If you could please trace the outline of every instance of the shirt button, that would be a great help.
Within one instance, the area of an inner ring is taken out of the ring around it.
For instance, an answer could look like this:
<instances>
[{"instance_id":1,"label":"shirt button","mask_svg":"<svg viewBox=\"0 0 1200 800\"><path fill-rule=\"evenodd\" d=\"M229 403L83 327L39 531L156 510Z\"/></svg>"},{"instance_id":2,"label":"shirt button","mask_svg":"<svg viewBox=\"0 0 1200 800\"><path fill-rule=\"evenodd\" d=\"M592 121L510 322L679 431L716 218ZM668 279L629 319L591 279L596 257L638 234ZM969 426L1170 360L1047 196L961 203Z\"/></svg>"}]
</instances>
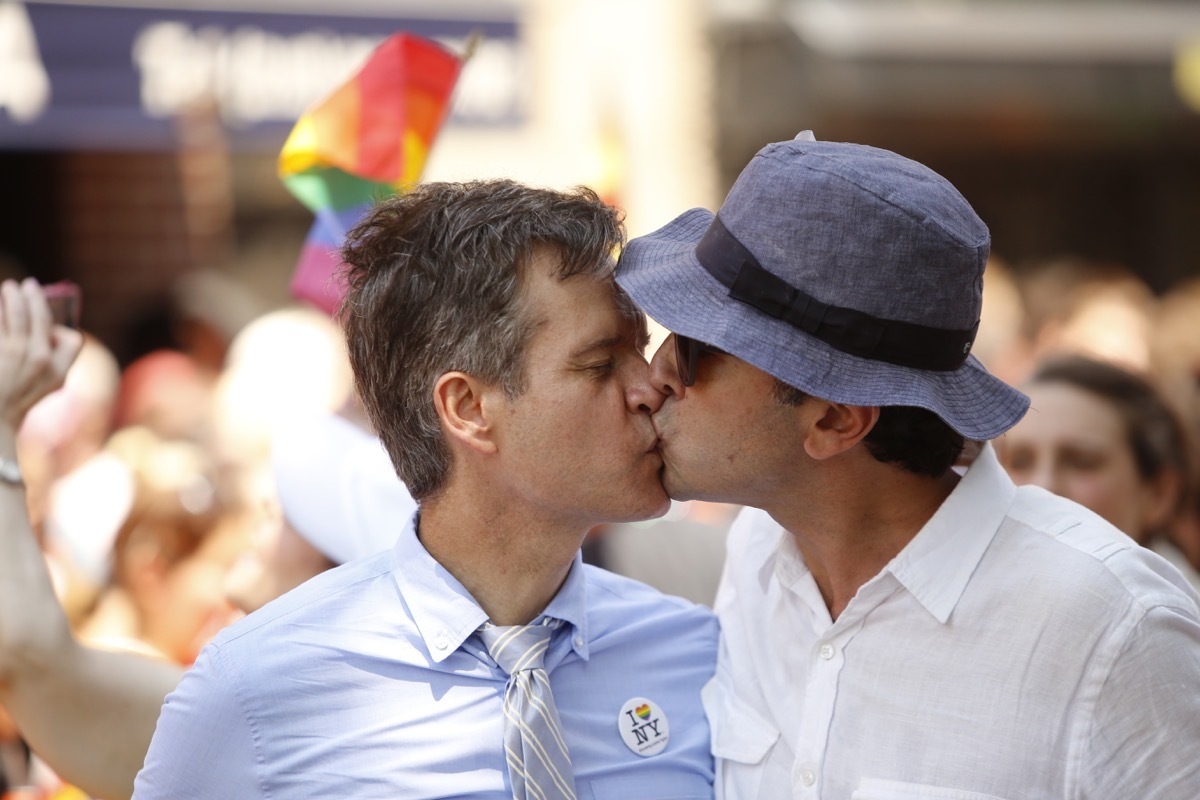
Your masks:
<instances>
[{"instance_id":1,"label":"shirt button","mask_svg":"<svg viewBox=\"0 0 1200 800\"><path fill-rule=\"evenodd\" d=\"M435 648L441 651L443 651L447 649L449 645L449 639L446 632L440 632L434 643Z\"/></svg>"},{"instance_id":2,"label":"shirt button","mask_svg":"<svg viewBox=\"0 0 1200 800\"><path fill-rule=\"evenodd\" d=\"M814 785L816 781L816 774L812 769L806 768L801 771L799 776L802 784L807 787L810 787Z\"/></svg>"},{"instance_id":3,"label":"shirt button","mask_svg":"<svg viewBox=\"0 0 1200 800\"><path fill-rule=\"evenodd\" d=\"M822 659L827 660L832 659L835 653L835 649L833 645L829 643L823 643L819 649L819 654Z\"/></svg>"},{"instance_id":4,"label":"shirt button","mask_svg":"<svg viewBox=\"0 0 1200 800\"><path fill-rule=\"evenodd\" d=\"M582 648L584 643L581 636L577 636L574 640L574 645L578 648Z\"/></svg>"}]
</instances>

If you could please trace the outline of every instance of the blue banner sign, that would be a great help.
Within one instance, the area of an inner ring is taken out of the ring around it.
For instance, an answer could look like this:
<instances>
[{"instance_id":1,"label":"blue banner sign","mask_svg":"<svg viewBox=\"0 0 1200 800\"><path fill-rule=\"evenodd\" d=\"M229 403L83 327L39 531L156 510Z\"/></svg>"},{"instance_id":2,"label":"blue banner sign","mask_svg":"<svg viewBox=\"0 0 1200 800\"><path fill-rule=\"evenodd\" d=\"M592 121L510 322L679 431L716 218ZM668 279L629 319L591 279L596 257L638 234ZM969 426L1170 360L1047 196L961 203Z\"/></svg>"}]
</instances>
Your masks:
<instances>
[{"instance_id":1,"label":"blue banner sign","mask_svg":"<svg viewBox=\"0 0 1200 800\"><path fill-rule=\"evenodd\" d=\"M528 105L525 54L516 19L486 19L325 15L41 3L0 0L0 149L140 149L170 147L174 140L172 119L196 104L207 103L221 118L232 145L241 149L277 149L299 114L351 74L385 36L401 30L435 39L462 53L474 32L483 36L460 80L450 125L511 126L522 122Z\"/></svg>"}]
</instances>

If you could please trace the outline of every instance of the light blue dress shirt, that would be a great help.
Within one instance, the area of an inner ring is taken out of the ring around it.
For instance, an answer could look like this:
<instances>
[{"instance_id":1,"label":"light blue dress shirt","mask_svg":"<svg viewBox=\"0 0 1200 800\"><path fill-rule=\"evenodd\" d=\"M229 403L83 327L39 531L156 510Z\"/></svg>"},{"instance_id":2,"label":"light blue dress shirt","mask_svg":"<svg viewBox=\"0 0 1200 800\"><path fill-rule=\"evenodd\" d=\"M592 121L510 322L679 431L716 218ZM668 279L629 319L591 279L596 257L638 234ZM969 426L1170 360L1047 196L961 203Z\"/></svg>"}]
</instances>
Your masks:
<instances>
[{"instance_id":1,"label":"light blue dress shirt","mask_svg":"<svg viewBox=\"0 0 1200 800\"><path fill-rule=\"evenodd\" d=\"M411 521L392 550L326 572L218 634L166 700L148 755L135 784L135 800L278 798L512 798L504 754L502 700L507 680L474 633L487 617L469 593L420 544ZM580 798L711 798L713 770L700 690L715 670L718 629L710 610L588 565L577 558L566 581L544 614L563 620L544 660L571 753ZM634 698L648 699L667 721L668 745L655 755L638 755L625 740L631 733L622 727Z\"/></svg>"}]
</instances>

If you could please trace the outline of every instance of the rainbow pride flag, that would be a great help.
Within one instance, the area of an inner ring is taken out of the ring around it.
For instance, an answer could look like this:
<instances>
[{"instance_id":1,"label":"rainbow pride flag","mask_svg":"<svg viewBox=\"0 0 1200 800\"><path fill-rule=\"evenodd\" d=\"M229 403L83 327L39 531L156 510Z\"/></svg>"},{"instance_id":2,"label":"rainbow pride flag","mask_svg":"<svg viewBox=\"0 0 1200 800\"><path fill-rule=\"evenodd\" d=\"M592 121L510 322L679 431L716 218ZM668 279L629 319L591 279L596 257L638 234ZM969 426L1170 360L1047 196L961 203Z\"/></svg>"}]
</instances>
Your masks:
<instances>
[{"instance_id":1,"label":"rainbow pride flag","mask_svg":"<svg viewBox=\"0 0 1200 800\"><path fill-rule=\"evenodd\" d=\"M284 185L316 215L289 286L293 295L333 315L345 289L336 272L341 265L338 250L348 229L380 198L412 188L419 180L432 144L449 110L451 97L463 60L435 42L406 33L391 35L373 52L359 72L304 114L295 124L279 155L278 170Z\"/></svg>"}]
</instances>

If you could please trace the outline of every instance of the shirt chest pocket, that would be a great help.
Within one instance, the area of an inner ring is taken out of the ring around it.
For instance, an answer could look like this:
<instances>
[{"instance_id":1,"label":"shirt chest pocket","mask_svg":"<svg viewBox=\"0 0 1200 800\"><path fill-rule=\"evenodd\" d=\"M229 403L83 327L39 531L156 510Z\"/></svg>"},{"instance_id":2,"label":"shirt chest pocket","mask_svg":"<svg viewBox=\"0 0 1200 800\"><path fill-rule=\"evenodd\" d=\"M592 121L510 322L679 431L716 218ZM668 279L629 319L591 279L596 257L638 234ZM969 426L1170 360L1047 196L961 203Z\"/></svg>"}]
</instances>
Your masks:
<instances>
[{"instance_id":1,"label":"shirt chest pocket","mask_svg":"<svg viewBox=\"0 0 1200 800\"><path fill-rule=\"evenodd\" d=\"M851 800L1005 800L997 796L964 790L887 780L863 778L858 788L851 796Z\"/></svg>"},{"instance_id":2,"label":"shirt chest pocket","mask_svg":"<svg viewBox=\"0 0 1200 800\"><path fill-rule=\"evenodd\" d=\"M779 731L755 709L736 695L732 688L717 680L712 680L702 690L702 703L711 728L713 755L718 758L745 764L757 764L763 761L779 737Z\"/></svg>"},{"instance_id":3,"label":"shirt chest pocket","mask_svg":"<svg viewBox=\"0 0 1200 800\"><path fill-rule=\"evenodd\" d=\"M733 689L718 678L709 682L702 691L702 701L710 726L712 738L712 753L716 759L717 784L725 797L755 797L762 788L769 755L780 737L778 729L756 709L739 697Z\"/></svg>"}]
</instances>

